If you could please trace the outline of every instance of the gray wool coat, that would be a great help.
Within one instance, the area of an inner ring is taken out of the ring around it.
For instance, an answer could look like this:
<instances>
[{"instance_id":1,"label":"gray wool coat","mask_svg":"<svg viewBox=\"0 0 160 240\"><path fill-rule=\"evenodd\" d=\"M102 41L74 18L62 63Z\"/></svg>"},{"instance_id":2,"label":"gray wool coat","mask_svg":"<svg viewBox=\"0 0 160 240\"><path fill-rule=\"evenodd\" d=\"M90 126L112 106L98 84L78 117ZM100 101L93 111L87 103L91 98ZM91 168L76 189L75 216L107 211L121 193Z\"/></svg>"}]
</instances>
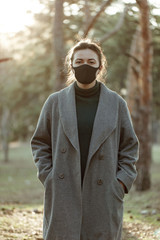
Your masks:
<instances>
[{"instance_id":1,"label":"gray wool coat","mask_svg":"<svg viewBox=\"0 0 160 240\"><path fill-rule=\"evenodd\" d=\"M82 188L81 184L80 154L77 125L74 82L70 86L50 95L46 101L42 109L35 132L31 140L31 145L35 163L38 169L38 176L44 187L45 192L44 205L43 236L45 240L120 240L121 238L123 215L123 201L125 193L128 193L137 174L135 166L138 156L138 141L134 131L128 109L125 101L116 93L110 90L101 82L100 96L97 110L94 122L89 151ZM125 192L118 179L122 181L126 187Z\"/></svg>"}]
</instances>

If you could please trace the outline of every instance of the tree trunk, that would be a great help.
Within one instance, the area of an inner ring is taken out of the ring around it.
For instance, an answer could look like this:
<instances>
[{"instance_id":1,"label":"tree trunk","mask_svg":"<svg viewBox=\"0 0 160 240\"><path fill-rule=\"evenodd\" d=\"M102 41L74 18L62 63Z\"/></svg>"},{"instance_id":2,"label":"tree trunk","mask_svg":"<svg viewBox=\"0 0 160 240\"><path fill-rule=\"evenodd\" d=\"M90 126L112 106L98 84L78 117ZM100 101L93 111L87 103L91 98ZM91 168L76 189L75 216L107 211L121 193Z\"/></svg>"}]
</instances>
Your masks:
<instances>
[{"instance_id":1,"label":"tree trunk","mask_svg":"<svg viewBox=\"0 0 160 240\"><path fill-rule=\"evenodd\" d=\"M4 107L2 111L1 126L1 132L2 148L4 156L4 162L7 163L9 162L9 131L10 133L9 125L10 117L10 113L9 109Z\"/></svg>"},{"instance_id":2,"label":"tree trunk","mask_svg":"<svg viewBox=\"0 0 160 240\"><path fill-rule=\"evenodd\" d=\"M65 80L64 67L65 48L63 30L63 18L64 20L63 6L64 0L55 0L55 14L54 18L53 35L53 45L55 57L55 69L56 79L54 87L54 90L59 90L64 87Z\"/></svg>"},{"instance_id":3,"label":"tree trunk","mask_svg":"<svg viewBox=\"0 0 160 240\"><path fill-rule=\"evenodd\" d=\"M139 160L137 164L138 176L136 182L135 182L137 190L141 191L149 189L151 185L150 169L151 161L151 148L152 142L151 131L151 108L152 94L151 73L152 57L151 36L151 32L149 28L149 8L147 0L137 1L140 12L140 26L137 30L133 39L131 49L131 53L128 55L131 57L129 65L128 74L128 103L131 113L136 133L139 139L140 143L140 155Z\"/></svg>"}]
</instances>

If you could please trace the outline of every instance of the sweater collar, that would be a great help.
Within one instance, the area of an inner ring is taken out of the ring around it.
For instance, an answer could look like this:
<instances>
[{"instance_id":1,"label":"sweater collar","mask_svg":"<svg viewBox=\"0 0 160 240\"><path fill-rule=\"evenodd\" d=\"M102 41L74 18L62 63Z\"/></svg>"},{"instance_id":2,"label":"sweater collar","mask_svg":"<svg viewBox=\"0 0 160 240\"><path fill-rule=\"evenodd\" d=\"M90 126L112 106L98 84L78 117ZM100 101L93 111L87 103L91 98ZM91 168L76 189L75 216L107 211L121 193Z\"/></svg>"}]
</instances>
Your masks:
<instances>
[{"instance_id":1,"label":"sweater collar","mask_svg":"<svg viewBox=\"0 0 160 240\"><path fill-rule=\"evenodd\" d=\"M76 80L74 84L75 88L75 94L79 96L88 97L98 94L100 91L100 84L97 80L96 83L92 88L87 89L83 89L78 86Z\"/></svg>"}]
</instances>

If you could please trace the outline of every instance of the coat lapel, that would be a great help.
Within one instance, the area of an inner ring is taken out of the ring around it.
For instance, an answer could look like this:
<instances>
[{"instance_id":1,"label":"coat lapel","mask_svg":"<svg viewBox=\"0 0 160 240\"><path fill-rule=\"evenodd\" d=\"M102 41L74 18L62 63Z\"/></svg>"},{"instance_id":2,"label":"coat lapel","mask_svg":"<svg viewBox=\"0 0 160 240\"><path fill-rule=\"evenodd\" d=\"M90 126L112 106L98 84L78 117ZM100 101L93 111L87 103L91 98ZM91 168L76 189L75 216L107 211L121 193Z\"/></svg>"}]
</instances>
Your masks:
<instances>
[{"instance_id":1,"label":"coat lapel","mask_svg":"<svg viewBox=\"0 0 160 240\"><path fill-rule=\"evenodd\" d=\"M97 151L100 146L110 135L116 127L117 120L118 116L118 99L113 91L109 90L105 85L101 83L101 90L100 95L99 102L95 118L93 127L91 139L89 151L87 163L86 170L92 157L96 151Z\"/></svg>"},{"instance_id":2,"label":"coat lapel","mask_svg":"<svg viewBox=\"0 0 160 240\"><path fill-rule=\"evenodd\" d=\"M105 85L101 83L101 90L100 95L99 102L95 118L93 127L91 139L89 151L87 163L86 170L87 171L91 158L98 149L102 143L106 140L116 127L117 120L118 116L118 99L113 91L109 90ZM66 135L75 149L77 150L80 157L80 152L78 134L77 119L76 108L75 97L75 93L74 82L69 87L62 89L59 94L59 108L60 116L63 128Z\"/></svg>"},{"instance_id":3,"label":"coat lapel","mask_svg":"<svg viewBox=\"0 0 160 240\"><path fill-rule=\"evenodd\" d=\"M72 83L69 87L62 89L59 94L59 108L60 116L63 128L66 135L73 146L78 152L80 156L79 144L78 135L77 118L76 109L75 98L75 94L74 83Z\"/></svg>"}]
</instances>

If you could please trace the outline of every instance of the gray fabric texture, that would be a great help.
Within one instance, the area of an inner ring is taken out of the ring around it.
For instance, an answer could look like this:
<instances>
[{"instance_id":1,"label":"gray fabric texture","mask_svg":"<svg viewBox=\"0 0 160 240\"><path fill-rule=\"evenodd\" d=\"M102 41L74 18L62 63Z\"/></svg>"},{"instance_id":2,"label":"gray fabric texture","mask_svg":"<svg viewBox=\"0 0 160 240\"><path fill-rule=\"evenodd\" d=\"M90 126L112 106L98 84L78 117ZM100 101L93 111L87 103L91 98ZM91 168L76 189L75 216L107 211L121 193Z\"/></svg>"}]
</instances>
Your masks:
<instances>
[{"instance_id":1,"label":"gray fabric texture","mask_svg":"<svg viewBox=\"0 0 160 240\"><path fill-rule=\"evenodd\" d=\"M70 86L50 95L43 106L34 134L31 140L31 144L34 160L38 170L38 176L44 187L45 194L44 201L44 209L43 236L45 240L120 240L121 236L123 219L123 204L125 192L118 179L122 181L126 187L126 193L128 193L137 175L135 163L138 159L138 149L139 143L134 131L129 112L125 100L116 93L110 90L102 83L100 93L98 106L94 122L89 151L82 188L81 187L80 152L79 146L77 125L74 82Z\"/></svg>"}]
</instances>

